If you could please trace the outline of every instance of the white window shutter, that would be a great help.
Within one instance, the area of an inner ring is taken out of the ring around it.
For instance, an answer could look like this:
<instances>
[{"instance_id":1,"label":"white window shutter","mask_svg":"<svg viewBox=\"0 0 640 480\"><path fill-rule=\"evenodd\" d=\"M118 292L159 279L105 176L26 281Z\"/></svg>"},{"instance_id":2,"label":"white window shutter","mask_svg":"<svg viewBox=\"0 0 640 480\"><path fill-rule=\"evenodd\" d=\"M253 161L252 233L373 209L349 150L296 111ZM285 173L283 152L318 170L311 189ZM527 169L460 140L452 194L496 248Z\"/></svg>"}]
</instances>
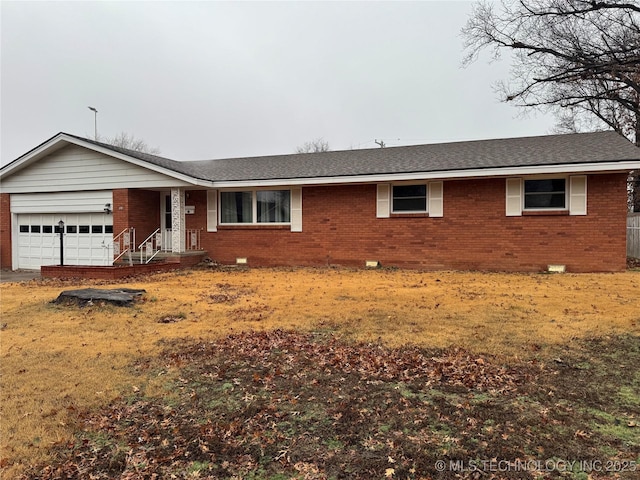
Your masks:
<instances>
[{"instance_id":1,"label":"white window shutter","mask_svg":"<svg viewBox=\"0 0 640 480\"><path fill-rule=\"evenodd\" d=\"M302 232L302 188L292 188L291 191L291 211L290 209L291 231L294 232Z\"/></svg>"},{"instance_id":2,"label":"white window shutter","mask_svg":"<svg viewBox=\"0 0 640 480\"><path fill-rule=\"evenodd\" d=\"M428 185L428 213L430 217L443 217L443 182L439 181L437 182L430 182Z\"/></svg>"},{"instance_id":3,"label":"white window shutter","mask_svg":"<svg viewBox=\"0 0 640 480\"><path fill-rule=\"evenodd\" d=\"M207 190L207 232L217 232L217 190Z\"/></svg>"},{"instance_id":4,"label":"white window shutter","mask_svg":"<svg viewBox=\"0 0 640 480\"><path fill-rule=\"evenodd\" d=\"M522 179L518 178L506 178L506 216L522 216Z\"/></svg>"},{"instance_id":5,"label":"white window shutter","mask_svg":"<svg viewBox=\"0 0 640 480\"><path fill-rule=\"evenodd\" d=\"M587 178L584 174L579 176L571 176L569 179L569 209L570 215L587 215Z\"/></svg>"},{"instance_id":6,"label":"white window shutter","mask_svg":"<svg viewBox=\"0 0 640 480\"><path fill-rule=\"evenodd\" d=\"M390 218L390 194L391 188L390 184L377 184L377 218Z\"/></svg>"}]
</instances>

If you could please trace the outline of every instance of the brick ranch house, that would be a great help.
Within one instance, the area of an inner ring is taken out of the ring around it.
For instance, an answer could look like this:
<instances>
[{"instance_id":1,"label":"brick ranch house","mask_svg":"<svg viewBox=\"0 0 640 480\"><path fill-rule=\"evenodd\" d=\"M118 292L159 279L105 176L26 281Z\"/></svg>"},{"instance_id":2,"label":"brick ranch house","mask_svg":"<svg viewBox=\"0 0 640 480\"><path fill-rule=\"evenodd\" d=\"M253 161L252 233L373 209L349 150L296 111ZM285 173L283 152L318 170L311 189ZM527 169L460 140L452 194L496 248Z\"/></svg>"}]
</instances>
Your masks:
<instances>
[{"instance_id":1,"label":"brick ranch house","mask_svg":"<svg viewBox=\"0 0 640 480\"><path fill-rule=\"evenodd\" d=\"M61 132L0 169L0 268L31 269L60 263L59 221L63 221L65 265L111 265L116 258L145 262L155 255L186 256L195 252L226 265L244 261L251 266L364 266L367 261L403 268L514 271L543 271L551 264L565 265L568 272L624 271L626 263L626 179L629 171L640 168L640 150L613 131L319 153L183 162L115 147Z\"/></svg>"}]
</instances>

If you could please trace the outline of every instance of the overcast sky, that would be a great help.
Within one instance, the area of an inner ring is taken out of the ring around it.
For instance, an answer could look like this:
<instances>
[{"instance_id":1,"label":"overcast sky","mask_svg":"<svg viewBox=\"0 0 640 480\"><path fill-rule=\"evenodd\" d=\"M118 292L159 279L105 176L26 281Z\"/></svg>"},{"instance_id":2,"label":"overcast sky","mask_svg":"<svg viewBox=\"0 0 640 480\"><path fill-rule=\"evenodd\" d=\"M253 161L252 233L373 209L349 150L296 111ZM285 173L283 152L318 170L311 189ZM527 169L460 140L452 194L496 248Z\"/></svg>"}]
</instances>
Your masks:
<instances>
[{"instance_id":1,"label":"overcast sky","mask_svg":"<svg viewBox=\"0 0 640 480\"><path fill-rule=\"evenodd\" d=\"M485 58L464 69L461 65L463 54L460 30L471 12L471 2L182 2L1 2L1 163L6 164L60 131L93 138L95 114L86 107L97 107L98 134L109 137L124 131L143 139L165 157L189 160L291 153L306 141L323 136L333 150L376 147L374 139L383 139L388 146L479 139L550 134L554 119L540 114L520 118L517 108L499 101L491 85L510 76L507 61L489 64Z\"/></svg>"}]
</instances>

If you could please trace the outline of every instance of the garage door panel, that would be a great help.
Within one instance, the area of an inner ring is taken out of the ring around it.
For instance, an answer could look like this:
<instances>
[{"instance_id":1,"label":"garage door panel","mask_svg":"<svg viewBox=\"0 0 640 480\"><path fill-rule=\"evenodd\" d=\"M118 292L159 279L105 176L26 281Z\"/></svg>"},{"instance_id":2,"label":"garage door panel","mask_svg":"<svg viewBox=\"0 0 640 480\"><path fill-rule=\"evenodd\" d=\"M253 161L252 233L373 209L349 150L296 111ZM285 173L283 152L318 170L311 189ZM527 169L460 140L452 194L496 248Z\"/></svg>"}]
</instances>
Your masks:
<instances>
[{"instance_id":1,"label":"garage door panel","mask_svg":"<svg viewBox=\"0 0 640 480\"><path fill-rule=\"evenodd\" d=\"M92 244L92 240L89 234L79 234L78 238L77 239L77 244L79 248L91 248Z\"/></svg>"},{"instance_id":2,"label":"garage door panel","mask_svg":"<svg viewBox=\"0 0 640 480\"><path fill-rule=\"evenodd\" d=\"M60 236L57 232L57 224L61 219L65 224L65 231L63 236L64 254L64 263L68 265L110 265L111 260L107 246L111 245L113 238L112 232L113 215L104 213L87 213L85 214L19 214L17 220L19 226L17 235L18 267L28 269L38 268L42 265L54 265L60 263Z\"/></svg>"},{"instance_id":3,"label":"garage door panel","mask_svg":"<svg viewBox=\"0 0 640 480\"><path fill-rule=\"evenodd\" d=\"M78 249L77 257L82 263L86 262L90 262L92 259L92 253L91 249L81 248L82 249Z\"/></svg>"}]
</instances>

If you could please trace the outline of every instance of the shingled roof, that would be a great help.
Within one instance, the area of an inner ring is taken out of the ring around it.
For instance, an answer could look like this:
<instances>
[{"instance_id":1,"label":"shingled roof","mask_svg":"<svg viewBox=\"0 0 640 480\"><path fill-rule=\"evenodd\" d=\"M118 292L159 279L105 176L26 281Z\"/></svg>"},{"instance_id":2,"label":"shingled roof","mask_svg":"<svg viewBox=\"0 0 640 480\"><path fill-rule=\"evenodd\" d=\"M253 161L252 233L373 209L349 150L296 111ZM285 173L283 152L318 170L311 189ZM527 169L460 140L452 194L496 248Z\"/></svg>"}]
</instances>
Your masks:
<instances>
[{"instance_id":1,"label":"shingled roof","mask_svg":"<svg viewBox=\"0 0 640 480\"><path fill-rule=\"evenodd\" d=\"M515 167L584 164L640 160L640 150L631 143L613 131L591 133L569 134L460 142L396 147L311 153L195 161L178 161L113 146L79 137L74 137L82 140L197 179L213 181L242 181L357 176L363 175L442 172Z\"/></svg>"},{"instance_id":2,"label":"shingled roof","mask_svg":"<svg viewBox=\"0 0 640 480\"><path fill-rule=\"evenodd\" d=\"M467 176L486 176L578 171L626 171L640 169L640 149L613 131L603 132L515 138L355 150L194 161L179 161L123 148L61 132L0 169L0 177L4 177L69 142L85 146L95 145L104 153L108 151L160 169L169 174L173 173L195 184L209 186L246 183L254 185L296 183L327 183L363 181L378 181L382 177L401 179L462 177Z\"/></svg>"}]
</instances>

